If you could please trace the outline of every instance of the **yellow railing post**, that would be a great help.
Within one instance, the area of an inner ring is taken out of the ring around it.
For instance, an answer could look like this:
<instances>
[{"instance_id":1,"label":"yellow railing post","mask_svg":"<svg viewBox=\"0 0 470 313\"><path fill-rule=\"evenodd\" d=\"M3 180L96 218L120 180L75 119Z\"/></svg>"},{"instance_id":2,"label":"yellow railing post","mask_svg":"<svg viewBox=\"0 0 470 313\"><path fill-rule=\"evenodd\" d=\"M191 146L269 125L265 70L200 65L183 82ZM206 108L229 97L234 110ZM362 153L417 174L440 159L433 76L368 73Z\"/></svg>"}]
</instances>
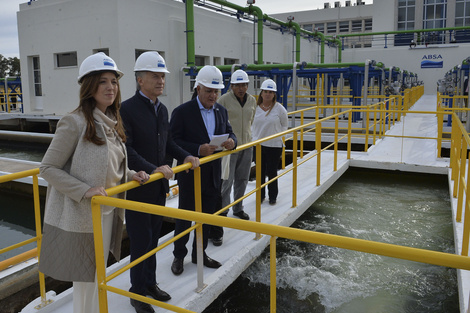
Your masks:
<instances>
[{"instance_id":1,"label":"yellow railing post","mask_svg":"<svg viewBox=\"0 0 470 313\"><path fill-rule=\"evenodd\" d=\"M470 199L469 200L470 190L470 184L466 181L465 214L463 226L463 235L462 248L461 255L468 256L469 245L470 227L470 203L469 205ZM467 178L470 177L470 166L468 166L467 174ZM460 218L456 221L460 222L462 214L462 212L460 212ZM467 159L470 159L470 152L467 157Z\"/></svg>"},{"instance_id":2,"label":"yellow railing post","mask_svg":"<svg viewBox=\"0 0 470 313\"><path fill-rule=\"evenodd\" d=\"M377 116L377 111L376 106L374 106L373 117L373 144L375 144L376 140L377 121L376 114Z\"/></svg>"},{"instance_id":3,"label":"yellow railing post","mask_svg":"<svg viewBox=\"0 0 470 313\"><path fill-rule=\"evenodd\" d=\"M347 159L349 160L351 157L351 146L352 126L352 122L353 110L350 110L348 120L348 134L347 151Z\"/></svg>"},{"instance_id":4,"label":"yellow railing post","mask_svg":"<svg viewBox=\"0 0 470 313\"><path fill-rule=\"evenodd\" d=\"M256 173L256 220L257 222L261 222L261 144L257 144L255 148L256 150L256 169L255 167ZM261 234L256 232L255 236L255 240L257 240L261 238Z\"/></svg>"},{"instance_id":5,"label":"yellow railing post","mask_svg":"<svg viewBox=\"0 0 470 313\"><path fill-rule=\"evenodd\" d=\"M102 287L106 285L106 267L104 257L103 239L102 228L102 223L101 210L99 202L96 202L96 198L100 198L95 196L91 199L91 205L93 226L95 253L96 268L98 289L98 293L99 305L100 313L107 313L108 311L107 291Z\"/></svg>"},{"instance_id":6,"label":"yellow railing post","mask_svg":"<svg viewBox=\"0 0 470 313\"><path fill-rule=\"evenodd\" d=\"M285 136L283 136L282 139L282 143L283 143L282 147L281 158L281 165L282 169L285 169L286 162L285 149L286 151L285 146Z\"/></svg>"},{"instance_id":7,"label":"yellow railing post","mask_svg":"<svg viewBox=\"0 0 470 313\"><path fill-rule=\"evenodd\" d=\"M276 268L277 270L276 263L276 241L277 237L273 236L272 236L270 240L270 312L272 313L276 313L276 309L277 287L277 281Z\"/></svg>"},{"instance_id":8,"label":"yellow railing post","mask_svg":"<svg viewBox=\"0 0 470 313\"><path fill-rule=\"evenodd\" d=\"M297 172L298 168L297 167L297 157L298 153L297 144L297 133L295 130L293 133L293 144L292 165L292 189L293 187L292 194L292 207L296 207L297 205L296 201L297 199Z\"/></svg>"},{"instance_id":9,"label":"yellow railing post","mask_svg":"<svg viewBox=\"0 0 470 313\"><path fill-rule=\"evenodd\" d=\"M197 258L197 287L196 291L198 292L202 291L205 287L203 273L203 255L204 251L203 244L203 223L196 223L197 226L196 231L196 236ZM195 206L195 212L202 212L201 179L201 169L202 168L198 167L194 169L194 184Z\"/></svg>"},{"instance_id":10,"label":"yellow railing post","mask_svg":"<svg viewBox=\"0 0 470 313\"><path fill-rule=\"evenodd\" d=\"M317 175L316 186L320 186L321 158L321 123L317 123L316 128L316 136L315 143L317 154Z\"/></svg>"},{"instance_id":11,"label":"yellow railing post","mask_svg":"<svg viewBox=\"0 0 470 313\"><path fill-rule=\"evenodd\" d=\"M339 121L339 117L337 114L335 117L335 126L334 145L334 169L333 169L336 173L337 169L338 153L338 145Z\"/></svg>"},{"instance_id":12,"label":"yellow railing post","mask_svg":"<svg viewBox=\"0 0 470 313\"><path fill-rule=\"evenodd\" d=\"M305 129L301 128L300 133L300 158L303 158L304 154L304 130ZM301 125L305 124L304 123L304 111L302 111L301 114Z\"/></svg>"},{"instance_id":13,"label":"yellow railing post","mask_svg":"<svg viewBox=\"0 0 470 313\"><path fill-rule=\"evenodd\" d=\"M440 158L441 158L441 152L443 136L443 118L442 109L439 103L438 102L437 109L437 127L438 131L437 144L437 157Z\"/></svg>"},{"instance_id":14,"label":"yellow railing post","mask_svg":"<svg viewBox=\"0 0 470 313\"><path fill-rule=\"evenodd\" d=\"M38 261L40 258L40 254L42 238L41 216L40 211L39 187L38 177L37 175L33 175L33 195L35 219L35 223L37 240L37 249ZM46 295L45 278L44 274L38 271L39 278L39 282L41 301L40 307L43 307L52 302L51 300L47 300Z\"/></svg>"},{"instance_id":15,"label":"yellow railing post","mask_svg":"<svg viewBox=\"0 0 470 313\"><path fill-rule=\"evenodd\" d=\"M369 113L368 109L365 110L368 110L364 113L366 113L365 126L365 137L364 148L364 152L367 152L368 148L369 129Z\"/></svg>"},{"instance_id":16,"label":"yellow railing post","mask_svg":"<svg viewBox=\"0 0 470 313\"><path fill-rule=\"evenodd\" d=\"M463 194L465 182L466 167L467 159L466 160L467 150L465 138L461 135L461 145L462 147L461 152L459 158L460 158L460 162L458 178L458 185L455 181L454 184L454 188L457 184L458 187L457 202L457 212L462 211L462 207L464 194Z\"/></svg>"}]
</instances>

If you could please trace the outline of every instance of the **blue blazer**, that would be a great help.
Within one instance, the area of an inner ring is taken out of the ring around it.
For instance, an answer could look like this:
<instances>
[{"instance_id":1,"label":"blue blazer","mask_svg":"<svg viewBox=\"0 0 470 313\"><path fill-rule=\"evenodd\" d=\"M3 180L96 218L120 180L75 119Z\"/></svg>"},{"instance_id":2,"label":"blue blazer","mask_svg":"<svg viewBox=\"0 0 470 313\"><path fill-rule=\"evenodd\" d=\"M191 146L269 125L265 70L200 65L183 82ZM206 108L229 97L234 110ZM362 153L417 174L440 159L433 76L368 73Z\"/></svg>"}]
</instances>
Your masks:
<instances>
[{"instance_id":1,"label":"blue blazer","mask_svg":"<svg viewBox=\"0 0 470 313\"><path fill-rule=\"evenodd\" d=\"M198 155L200 145L211 142L205 126L198 104L197 98L182 104L173 110L170 122L170 127L171 133L176 144L194 156ZM221 158L202 165L201 166L201 182L202 194L209 193L220 192L221 180ZM183 172L177 174L178 183L180 188L179 207L187 209L194 209L194 175L192 170L187 173ZM214 135L229 134L229 138L233 138L236 149L237 141L236 137L229 122L227 110L217 102L214 106L215 121L216 122Z\"/></svg>"},{"instance_id":2,"label":"blue blazer","mask_svg":"<svg viewBox=\"0 0 470 313\"><path fill-rule=\"evenodd\" d=\"M143 170L150 174L158 167L167 164L167 154L179 161L183 161L189 153L180 148L172 139L169 130L168 111L164 104L160 103L157 115L153 106L148 99L144 97L137 91L135 95L122 103L120 111L127 137L126 145L128 157L129 168L138 171ZM127 192L127 199L154 204L160 204L159 200L164 199L169 189L168 180L164 179L156 181L137 188L132 189Z\"/></svg>"}]
</instances>

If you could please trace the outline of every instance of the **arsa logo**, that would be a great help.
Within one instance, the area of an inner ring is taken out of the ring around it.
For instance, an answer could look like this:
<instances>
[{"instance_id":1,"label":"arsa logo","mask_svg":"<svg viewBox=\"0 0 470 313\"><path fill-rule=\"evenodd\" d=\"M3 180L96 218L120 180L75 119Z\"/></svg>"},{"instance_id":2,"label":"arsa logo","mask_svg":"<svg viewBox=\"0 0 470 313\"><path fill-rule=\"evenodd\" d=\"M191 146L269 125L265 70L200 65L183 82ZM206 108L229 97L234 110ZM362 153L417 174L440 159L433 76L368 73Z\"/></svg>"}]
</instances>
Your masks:
<instances>
[{"instance_id":1,"label":"arsa logo","mask_svg":"<svg viewBox=\"0 0 470 313\"><path fill-rule=\"evenodd\" d=\"M427 59L425 60L430 60L443 59L441 55L439 54L431 54L427 55L424 55L422 58L422 60Z\"/></svg>"}]
</instances>

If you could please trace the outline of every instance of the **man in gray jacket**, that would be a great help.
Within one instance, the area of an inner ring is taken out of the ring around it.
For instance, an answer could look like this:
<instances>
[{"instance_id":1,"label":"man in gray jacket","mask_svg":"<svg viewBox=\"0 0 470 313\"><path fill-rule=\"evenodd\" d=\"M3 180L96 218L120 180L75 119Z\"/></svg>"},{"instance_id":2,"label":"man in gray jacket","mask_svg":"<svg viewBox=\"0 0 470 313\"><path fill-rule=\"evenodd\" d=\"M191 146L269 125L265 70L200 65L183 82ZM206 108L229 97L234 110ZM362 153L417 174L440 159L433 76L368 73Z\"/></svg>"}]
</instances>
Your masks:
<instances>
[{"instance_id":1,"label":"man in gray jacket","mask_svg":"<svg viewBox=\"0 0 470 313\"><path fill-rule=\"evenodd\" d=\"M247 93L249 78L246 72L240 69L234 72L231 77L231 90L219 98L218 103L227 108L230 123L238 141L238 146L252 141L251 130L251 126L254 118L256 107L256 99ZM230 196L233 188L233 195L234 201L244 195L249 178L252 160L252 148L250 148L230 155L230 162L228 179L223 180L221 189L222 195L222 208L231 203ZM221 227L212 226L211 229L210 237L214 245L219 246L223 243L223 231ZM249 220L249 215L244 212L242 201L232 207L233 215L245 220Z\"/></svg>"}]
</instances>

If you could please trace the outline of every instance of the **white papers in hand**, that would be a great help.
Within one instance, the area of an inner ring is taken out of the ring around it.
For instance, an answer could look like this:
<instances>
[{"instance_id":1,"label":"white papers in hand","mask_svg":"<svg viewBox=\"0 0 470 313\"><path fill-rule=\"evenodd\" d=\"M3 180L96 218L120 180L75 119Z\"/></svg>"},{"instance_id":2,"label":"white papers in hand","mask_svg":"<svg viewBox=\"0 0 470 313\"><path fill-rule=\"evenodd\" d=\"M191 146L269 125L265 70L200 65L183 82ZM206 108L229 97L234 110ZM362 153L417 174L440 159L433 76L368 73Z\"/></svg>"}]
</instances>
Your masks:
<instances>
[{"instance_id":1,"label":"white papers in hand","mask_svg":"<svg viewBox=\"0 0 470 313\"><path fill-rule=\"evenodd\" d=\"M211 140L209 144L217 146L216 151L219 151L223 149L224 148L220 145L228 139L229 134L223 134L221 135L214 135Z\"/></svg>"}]
</instances>

